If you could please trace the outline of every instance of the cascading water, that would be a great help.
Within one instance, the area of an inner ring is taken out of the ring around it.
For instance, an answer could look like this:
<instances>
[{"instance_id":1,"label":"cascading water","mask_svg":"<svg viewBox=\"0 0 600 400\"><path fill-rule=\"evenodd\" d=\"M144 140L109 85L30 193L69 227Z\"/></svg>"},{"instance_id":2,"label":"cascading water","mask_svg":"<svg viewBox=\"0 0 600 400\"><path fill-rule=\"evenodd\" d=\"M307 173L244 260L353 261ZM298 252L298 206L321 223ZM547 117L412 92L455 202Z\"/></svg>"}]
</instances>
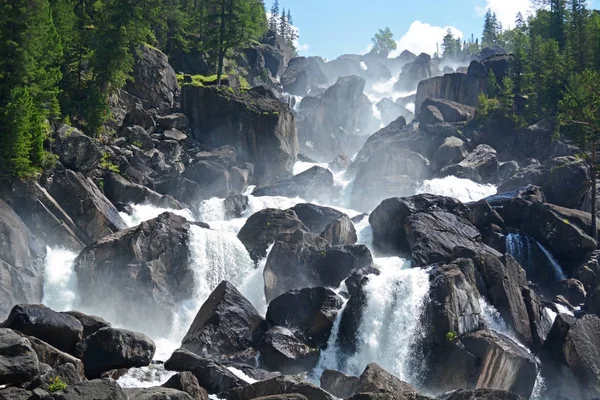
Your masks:
<instances>
[{"instance_id":1,"label":"cascading water","mask_svg":"<svg viewBox=\"0 0 600 400\"><path fill-rule=\"evenodd\" d=\"M339 331L342 317L347 305L347 300L344 300L343 305L335 319L327 345L327 347L321 353L319 361L316 367L311 372L311 379L316 382L318 382L324 370L329 369L340 370L341 356L338 341Z\"/></svg>"},{"instance_id":2,"label":"cascading water","mask_svg":"<svg viewBox=\"0 0 600 400\"><path fill-rule=\"evenodd\" d=\"M346 360L346 369L350 374L359 375L370 362L376 362L384 368L401 379L414 384L418 382L423 368L423 358L418 356L417 346L425 331L421 325L421 318L428 298L429 288L429 276L426 270L418 268L411 268L406 260L396 257L375 259L375 265L381 272L380 276L371 275L365 287L367 299L361 324L357 331L357 352Z\"/></svg>"},{"instance_id":3,"label":"cascading water","mask_svg":"<svg viewBox=\"0 0 600 400\"><path fill-rule=\"evenodd\" d=\"M68 250L48 247L45 260L44 281L43 290L44 294L42 302L49 307L57 311L66 311L73 310L78 298L78 291L76 277L73 266L77 254Z\"/></svg>"},{"instance_id":4,"label":"cascading water","mask_svg":"<svg viewBox=\"0 0 600 400\"><path fill-rule=\"evenodd\" d=\"M266 299L264 290L265 284L263 272L269 255L273 247L272 243L266 251L266 255L258 264L257 268L249 274L247 276L244 282L239 289L242 294L250 301L261 315L265 316L267 311L268 306Z\"/></svg>"},{"instance_id":5,"label":"cascading water","mask_svg":"<svg viewBox=\"0 0 600 400\"><path fill-rule=\"evenodd\" d=\"M494 185L479 184L470 180L458 178L453 176L449 176L442 178L438 178L430 180L425 180L417 190L417 194L427 193L432 194L452 197L457 199L464 203L473 201L477 201L497 193L497 189Z\"/></svg>"},{"instance_id":6,"label":"cascading water","mask_svg":"<svg viewBox=\"0 0 600 400\"><path fill-rule=\"evenodd\" d=\"M507 234L506 241L506 247L507 253L514 257L525 269L528 273L528 276L534 281L540 281L544 283L552 283L556 281L561 281L567 279L560 265L551 253L542 245L530 237L518 234ZM553 273L548 273L549 269Z\"/></svg>"},{"instance_id":7,"label":"cascading water","mask_svg":"<svg viewBox=\"0 0 600 400\"><path fill-rule=\"evenodd\" d=\"M183 217L191 221L194 221L194 217L189 209L178 210L158 207L148 204L131 204L132 214L128 214L123 212L119 213L122 218L128 227L135 227L141 223L157 217L164 212L170 212Z\"/></svg>"}]
</instances>

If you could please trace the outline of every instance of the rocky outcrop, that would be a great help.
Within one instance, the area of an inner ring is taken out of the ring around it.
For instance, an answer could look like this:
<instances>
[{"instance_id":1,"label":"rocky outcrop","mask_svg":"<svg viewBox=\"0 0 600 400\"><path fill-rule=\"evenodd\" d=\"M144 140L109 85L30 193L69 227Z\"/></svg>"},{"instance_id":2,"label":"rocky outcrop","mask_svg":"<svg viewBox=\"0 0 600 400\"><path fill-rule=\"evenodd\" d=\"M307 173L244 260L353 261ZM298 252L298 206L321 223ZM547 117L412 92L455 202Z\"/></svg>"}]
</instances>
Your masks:
<instances>
[{"instance_id":1,"label":"rocky outcrop","mask_svg":"<svg viewBox=\"0 0 600 400\"><path fill-rule=\"evenodd\" d=\"M0 199L0 318L5 317L16 303L35 303L41 301L43 292L43 282L44 250L40 243L35 239L23 222L6 203Z\"/></svg>"},{"instance_id":2,"label":"rocky outcrop","mask_svg":"<svg viewBox=\"0 0 600 400\"><path fill-rule=\"evenodd\" d=\"M236 400L255 399L268 396L287 394L297 394L302 395L311 400L333 400L333 396L309 382L295 376L282 376L248 385L242 388L237 388L230 391L227 395L227 400Z\"/></svg>"},{"instance_id":3,"label":"rocky outcrop","mask_svg":"<svg viewBox=\"0 0 600 400\"><path fill-rule=\"evenodd\" d=\"M312 233L315 233L328 240L331 245L336 245L355 244L357 240L356 231L353 223L347 215L337 210L327 207L319 206L310 203L306 204L299 204L291 208Z\"/></svg>"},{"instance_id":4,"label":"rocky outcrop","mask_svg":"<svg viewBox=\"0 0 600 400\"><path fill-rule=\"evenodd\" d=\"M36 337L52 345L65 352L72 352L76 344L82 339L83 327L77 319L67 314L57 312L45 306L37 304L29 305L18 305L13 308L3 325L8 328L18 331L26 335Z\"/></svg>"},{"instance_id":5,"label":"rocky outcrop","mask_svg":"<svg viewBox=\"0 0 600 400\"><path fill-rule=\"evenodd\" d=\"M347 398L352 396L356 391L358 385L359 379L358 377L346 375L338 371L332 370L324 370L320 378L320 387L338 398Z\"/></svg>"},{"instance_id":6,"label":"rocky outcrop","mask_svg":"<svg viewBox=\"0 0 600 400\"><path fill-rule=\"evenodd\" d=\"M252 259L256 262L266 257L268 247L276 241L277 237L281 234L294 232L297 230L309 230L298 218L293 210L265 209L252 215L246 222L238 234L238 238L245 246Z\"/></svg>"},{"instance_id":7,"label":"rocky outcrop","mask_svg":"<svg viewBox=\"0 0 600 400\"><path fill-rule=\"evenodd\" d=\"M167 212L154 219L144 222L138 226L106 237L83 250L75 261L75 269L81 293L87 293L81 299L81 305L97 314L109 317L116 324L122 324L152 334L160 335L170 331L175 304L193 295L193 274L188 262L190 256L188 247L191 224L184 218ZM135 314L122 313L123 307L132 307L137 310ZM153 323L149 325L147 315L152 315Z\"/></svg>"},{"instance_id":8,"label":"rocky outcrop","mask_svg":"<svg viewBox=\"0 0 600 400\"><path fill-rule=\"evenodd\" d=\"M442 116L442 122L454 123L459 122L469 122L474 118L475 112L475 108L471 106L445 99L428 98L422 103L421 109L431 106L436 108Z\"/></svg>"},{"instance_id":9,"label":"rocky outcrop","mask_svg":"<svg viewBox=\"0 0 600 400\"><path fill-rule=\"evenodd\" d=\"M87 245L126 228L125 223L112 203L108 200L91 179L73 171L59 167L54 170L52 177L43 184L50 194L68 215L85 236L82 240Z\"/></svg>"},{"instance_id":10,"label":"rocky outcrop","mask_svg":"<svg viewBox=\"0 0 600 400\"><path fill-rule=\"evenodd\" d=\"M495 150L489 146L485 145L479 145L460 162L454 165L450 165L444 168L435 175L438 177L455 176L459 178L469 179L481 183L485 183L490 182L498 170L499 164Z\"/></svg>"},{"instance_id":11,"label":"rocky outcrop","mask_svg":"<svg viewBox=\"0 0 600 400\"><path fill-rule=\"evenodd\" d=\"M383 393L387 392L392 394L404 392L416 392L416 389L412 386L389 373L376 363L369 363L360 376L356 389L356 393L366 393L370 392Z\"/></svg>"},{"instance_id":12,"label":"rocky outcrop","mask_svg":"<svg viewBox=\"0 0 600 400\"><path fill-rule=\"evenodd\" d=\"M457 164L467 157L468 153L465 142L457 137L452 136L444 139L444 141L435 152L433 158L433 163L432 167L436 172L447 166L453 164Z\"/></svg>"},{"instance_id":13,"label":"rocky outcrop","mask_svg":"<svg viewBox=\"0 0 600 400\"><path fill-rule=\"evenodd\" d=\"M420 81L418 85L415 103L415 110L420 110L426 99L443 99L473 107L477 107L478 96L487 90L487 82L485 77L480 77L459 73L453 73Z\"/></svg>"},{"instance_id":14,"label":"rocky outcrop","mask_svg":"<svg viewBox=\"0 0 600 400\"><path fill-rule=\"evenodd\" d=\"M107 173L104 178L104 192L107 198L114 204L120 203L125 204L133 203L134 204L151 204L157 207L162 207L166 208L179 209L183 208L183 205L170 196L164 196L144 186L130 182L121 175L114 173Z\"/></svg>"},{"instance_id":15,"label":"rocky outcrop","mask_svg":"<svg viewBox=\"0 0 600 400\"><path fill-rule=\"evenodd\" d=\"M425 53L421 53L415 60L404 65L397 81L394 86L394 91L405 92L409 92L415 90L420 82L429 78L441 75L441 71L435 66L431 59L431 56Z\"/></svg>"},{"instance_id":16,"label":"rocky outcrop","mask_svg":"<svg viewBox=\"0 0 600 400\"><path fill-rule=\"evenodd\" d=\"M0 384L14 384L29 381L37 375L39 370L39 365L38 358L28 339L21 336L9 329L4 328L0 328Z\"/></svg>"},{"instance_id":17,"label":"rocky outcrop","mask_svg":"<svg viewBox=\"0 0 600 400\"><path fill-rule=\"evenodd\" d=\"M182 342L182 348L204 357L219 359L227 357L246 350L256 345L267 329L266 323L253 306L230 282L223 281L213 291L200 309Z\"/></svg>"},{"instance_id":18,"label":"rocky outcrop","mask_svg":"<svg viewBox=\"0 0 600 400\"><path fill-rule=\"evenodd\" d=\"M373 261L370 251L364 245L329 246L326 240L306 231L298 230L294 232L280 235L267 259L263 275L265 280L265 295L268 302L289 290L310 287L338 287L342 281L348 277L351 272L362 267L371 266Z\"/></svg>"},{"instance_id":19,"label":"rocky outcrop","mask_svg":"<svg viewBox=\"0 0 600 400\"><path fill-rule=\"evenodd\" d=\"M47 343L33 336L28 336L28 339L33 349L37 355L39 362L49 365L52 369L57 369L61 366L67 365L72 365L75 371L75 374L78 375L80 380L85 377L83 362L70 354L66 353Z\"/></svg>"},{"instance_id":20,"label":"rocky outcrop","mask_svg":"<svg viewBox=\"0 0 600 400\"><path fill-rule=\"evenodd\" d=\"M56 139L53 144L54 146L54 151L58 156L60 161L64 166L77 172L87 172L91 171L97 167L103 157L103 153L90 137L83 134L80 130L63 124L57 131Z\"/></svg>"},{"instance_id":21,"label":"rocky outcrop","mask_svg":"<svg viewBox=\"0 0 600 400\"><path fill-rule=\"evenodd\" d=\"M331 290L320 287L289 291L271 301L266 315L266 319L270 326L278 326L294 330L301 338L314 347L325 348L328 340L336 317L342 306L342 299Z\"/></svg>"},{"instance_id":22,"label":"rocky outcrop","mask_svg":"<svg viewBox=\"0 0 600 400\"><path fill-rule=\"evenodd\" d=\"M196 377L191 373L191 372L187 371L178 373L170 378L167 382L162 385L162 387L175 389L184 392L188 394L195 400L208 400L208 394L205 389L201 387Z\"/></svg>"},{"instance_id":23,"label":"rocky outcrop","mask_svg":"<svg viewBox=\"0 0 600 400\"><path fill-rule=\"evenodd\" d=\"M600 393L600 340L597 333L600 328L600 317L593 315L587 315L576 321L570 328L562 345L562 352L566 363L569 367L582 382L597 393Z\"/></svg>"},{"instance_id":24,"label":"rocky outcrop","mask_svg":"<svg viewBox=\"0 0 600 400\"><path fill-rule=\"evenodd\" d=\"M69 311L64 313L76 318L83 326L83 339L90 335L94 333L98 330L105 327L109 327L112 325L110 323L99 317L85 314L80 312L74 311Z\"/></svg>"},{"instance_id":25,"label":"rocky outcrop","mask_svg":"<svg viewBox=\"0 0 600 400\"><path fill-rule=\"evenodd\" d=\"M318 200L324 202L331 202L339 192L339 188L335 186L334 182L333 175L329 170L318 166L314 166L306 171L292 177L278 181L270 185L260 186L255 189L252 194L254 196L280 196L293 198L298 197L310 200Z\"/></svg>"},{"instance_id":26,"label":"rocky outcrop","mask_svg":"<svg viewBox=\"0 0 600 400\"><path fill-rule=\"evenodd\" d=\"M298 143L296 135L295 121L290 109L287 105L269 97L264 96L253 90L243 92L232 90L185 85L182 94L182 110L189 118L193 137L201 143L213 146L232 145L237 151L238 161L254 163L256 183L260 185L290 176L298 151Z\"/></svg>"},{"instance_id":27,"label":"rocky outcrop","mask_svg":"<svg viewBox=\"0 0 600 400\"><path fill-rule=\"evenodd\" d=\"M285 374L299 374L303 372L308 371L315 367L319 360L320 353L318 349L309 346L294 334L292 330L278 326L276 326L267 331L258 345L258 349L260 352L260 358L262 365L268 369L274 371L279 371Z\"/></svg>"},{"instance_id":28,"label":"rocky outcrop","mask_svg":"<svg viewBox=\"0 0 600 400\"><path fill-rule=\"evenodd\" d=\"M144 106L149 109L153 108L166 109L173 107L178 100L180 92L175 72L169 64L167 56L158 49L143 44L136 53L136 61L133 68L132 75L132 79L126 84L125 89L129 93L142 99Z\"/></svg>"},{"instance_id":29,"label":"rocky outcrop","mask_svg":"<svg viewBox=\"0 0 600 400\"><path fill-rule=\"evenodd\" d=\"M68 387L60 393L61 400L82 400L86 399L103 400L129 400L122 388L115 381L108 379L93 379L95 380L85 381Z\"/></svg>"},{"instance_id":30,"label":"rocky outcrop","mask_svg":"<svg viewBox=\"0 0 600 400\"><path fill-rule=\"evenodd\" d=\"M295 95L301 96L305 96L309 94L310 90L319 86L328 84L328 79L324 72L325 64L322 58L318 57L297 57L290 60L286 70L281 77L281 83L285 92Z\"/></svg>"}]
</instances>

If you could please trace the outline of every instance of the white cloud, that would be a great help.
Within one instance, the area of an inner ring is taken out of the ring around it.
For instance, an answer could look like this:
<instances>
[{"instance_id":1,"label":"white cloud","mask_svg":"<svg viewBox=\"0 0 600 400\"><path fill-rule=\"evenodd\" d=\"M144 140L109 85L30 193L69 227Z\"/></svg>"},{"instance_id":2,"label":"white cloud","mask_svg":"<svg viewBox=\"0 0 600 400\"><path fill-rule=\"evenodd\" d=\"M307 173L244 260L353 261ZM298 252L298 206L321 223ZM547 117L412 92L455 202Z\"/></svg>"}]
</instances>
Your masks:
<instances>
[{"instance_id":1,"label":"white cloud","mask_svg":"<svg viewBox=\"0 0 600 400\"><path fill-rule=\"evenodd\" d=\"M408 50L418 55L423 52L433 55L437 49L437 43L441 46L442 40L445 35L448 28L452 31L455 37L463 37L463 33L455 27L444 27L434 26L417 20L413 22L407 31L397 42L397 50L391 53L389 57L395 57L405 50Z\"/></svg>"},{"instance_id":2,"label":"white cloud","mask_svg":"<svg viewBox=\"0 0 600 400\"><path fill-rule=\"evenodd\" d=\"M476 13L480 16L484 16L488 9L497 14L498 19L502 24L504 29L508 29L510 27L514 27L517 14L520 12L526 17L533 9L533 2L530 0L485 0L485 6L476 6L475 9Z\"/></svg>"},{"instance_id":3,"label":"white cloud","mask_svg":"<svg viewBox=\"0 0 600 400\"><path fill-rule=\"evenodd\" d=\"M359 52L360 55L365 55L369 53L370 53L374 46L372 43L369 43L364 49Z\"/></svg>"}]
</instances>

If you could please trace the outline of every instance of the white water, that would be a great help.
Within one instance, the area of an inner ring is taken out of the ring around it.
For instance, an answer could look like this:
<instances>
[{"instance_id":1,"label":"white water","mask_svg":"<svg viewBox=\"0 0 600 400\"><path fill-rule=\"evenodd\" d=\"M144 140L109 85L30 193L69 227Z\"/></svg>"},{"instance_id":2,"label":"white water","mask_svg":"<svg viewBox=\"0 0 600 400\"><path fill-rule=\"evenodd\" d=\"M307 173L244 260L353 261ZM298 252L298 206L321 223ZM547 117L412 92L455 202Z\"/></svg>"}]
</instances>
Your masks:
<instances>
[{"instance_id":1,"label":"white water","mask_svg":"<svg viewBox=\"0 0 600 400\"><path fill-rule=\"evenodd\" d=\"M562 268L554 256L542 245L538 242L536 240L536 242L540 249L545 255L550 262L554 271L556 277L558 281L562 281L567 279L567 278Z\"/></svg>"},{"instance_id":2,"label":"white water","mask_svg":"<svg viewBox=\"0 0 600 400\"><path fill-rule=\"evenodd\" d=\"M119 385L124 388L145 388L159 386L165 383L177 372L165 370L163 364L152 364L147 367L129 369L129 371L123 376L118 379Z\"/></svg>"},{"instance_id":3,"label":"white water","mask_svg":"<svg viewBox=\"0 0 600 400\"><path fill-rule=\"evenodd\" d=\"M57 311L68 311L73 310L78 298L78 294L76 276L73 266L77 254L69 250L53 248L48 247L45 262L43 296L42 303Z\"/></svg>"},{"instance_id":4,"label":"white water","mask_svg":"<svg viewBox=\"0 0 600 400\"><path fill-rule=\"evenodd\" d=\"M254 306L261 315L265 316L267 311L268 305L266 301L265 292L264 290L265 284L263 272L269 255L273 247L272 243L266 251L266 255L258 264L257 268L248 275L243 283L239 288L239 290Z\"/></svg>"},{"instance_id":5,"label":"white water","mask_svg":"<svg viewBox=\"0 0 600 400\"><path fill-rule=\"evenodd\" d=\"M227 369L231 372L237 377L241 379L249 384L252 384L257 382L257 380L252 378L245 374L242 370L232 367L227 367Z\"/></svg>"},{"instance_id":6,"label":"white water","mask_svg":"<svg viewBox=\"0 0 600 400\"><path fill-rule=\"evenodd\" d=\"M427 271L419 268L411 268L406 260L396 257L375 259L375 265L382 273L378 276L371 276L365 287L367 294L367 303L363 312L364 317L357 333L358 344L357 352L347 360L347 372L358 376L370 362L376 362L389 372L410 383L418 382L423 360L415 354L416 346L425 333L421 325L421 317L429 294L429 277Z\"/></svg>"},{"instance_id":7,"label":"white water","mask_svg":"<svg viewBox=\"0 0 600 400\"><path fill-rule=\"evenodd\" d=\"M469 180L459 178L452 176L442 178L438 178L430 180L425 180L417 190L417 194L427 193L432 194L446 196L455 198L465 203L468 202L477 201L497 193L497 189L495 186L487 184L479 184Z\"/></svg>"}]
</instances>

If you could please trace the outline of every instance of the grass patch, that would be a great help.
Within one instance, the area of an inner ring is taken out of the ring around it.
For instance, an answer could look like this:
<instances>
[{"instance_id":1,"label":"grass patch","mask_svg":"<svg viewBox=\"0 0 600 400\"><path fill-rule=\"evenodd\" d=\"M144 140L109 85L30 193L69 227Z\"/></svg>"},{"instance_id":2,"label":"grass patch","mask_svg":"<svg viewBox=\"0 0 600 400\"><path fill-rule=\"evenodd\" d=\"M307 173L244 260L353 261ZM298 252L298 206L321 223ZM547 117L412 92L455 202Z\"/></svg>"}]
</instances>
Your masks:
<instances>
[{"instance_id":1,"label":"grass patch","mask_svg":"<svg viewBox=\"0 0 600 400\"><path fill-rule=\"evenodd\" d=\"M67 384L59 377L61 376L58 376L51 380L48 391L51 393L64 390L67 388Z\"/></svg>"}]
</instances>

